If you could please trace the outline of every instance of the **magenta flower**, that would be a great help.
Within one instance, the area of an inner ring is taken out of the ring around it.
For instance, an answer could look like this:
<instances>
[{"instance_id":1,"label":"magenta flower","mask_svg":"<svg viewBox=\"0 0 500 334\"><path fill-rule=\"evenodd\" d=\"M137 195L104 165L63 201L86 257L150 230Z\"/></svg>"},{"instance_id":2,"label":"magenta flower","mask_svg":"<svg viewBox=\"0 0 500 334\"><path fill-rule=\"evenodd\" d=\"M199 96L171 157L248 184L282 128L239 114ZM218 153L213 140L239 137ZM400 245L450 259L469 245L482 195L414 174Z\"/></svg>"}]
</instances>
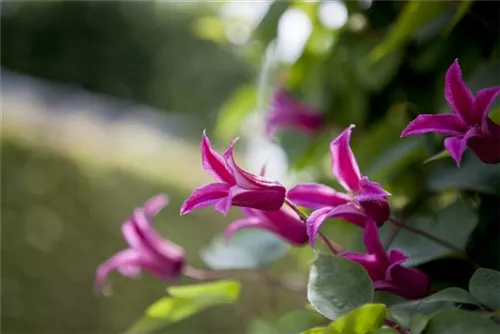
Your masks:
<instances>
[{"instance_id":1,"label":"magenta flower","mask_svg":"<svg viewBox=\"0 0 500 334\"><path fill-rule=\"evenodd\" d=\"M315 237L322 224L327 218L336 217L363 227L368 217L374 220L377 224L381 225L388 219L390 211L387 196L391 194L386 191L377 183L360 174L358 165L350 146L350 136L355 125L351 125L330 143L330 147L332 158L332 171L338 181L348 193L341 193L323 184L300 184L289 190L288 197L294 203L315 210L310 216L307 222L307 230L310 240L311 246L314 246Z\"/></svg>"},{"instance_id":2,"label":"magenta flower","mask_svg":"<svg viewBox=\"0 0 500 334\"><path fill-rule=\"evenodd\" d=\"M487 115L490 107L500 92L500 86L487 88L479 91L475 97L471 92L462 79L461 69L458 60L455 60L446 73L445 90L445 98L455 114L441 114L437 115L427 114L420 115L408 125L401 135L402 137L433 132L447 136L444 143L446 149L459 167L464 150L467 146L476 154L481 161L488 164L500 163L500 126L492 121Z\"/></svg>"},{"instance_id":3,"label":"magenta flower","mask_svg":"<svg viewBox=\"0 0 500 334\"><path fill-rule=\"evenodd\" d=\"M212 150L210 142L204 131L202 138L201 147L203 168L215 178L217 182L206 185L196 189L185 201L182 206L180 212L182 216L196 209L214 205L216 211L227 214L231 206L247 207L267 211L279 210L285 201L286 189L278 182L270 180L264 177L251 174L241 169L235 162L233 152L237 139L233 140L226 152L221 156L216 152Z\"/></svg>"},{"instance_id":4,"label":"magenta flower","mask_svg":"<svg viewBox=\"0 0 500 334\"><path fill-rule=\"evenodd\" d=\"M316 110L294 99L283 89L279 88L274 94L272 104L272 109L266 120L266 131L269 137L273 137L277 129L284 128L294 129L308 135L312 135L320 131L326 122L324 117Z\"/></svg>"},{"instance_id":5,"label":"magenta flower","mask_svg":"<svg viewBox=\"0 0 500 334\"><path fill-rule=\"evenodd\" d=\"M277 235L289 243L296 246L300 246L307 243L308 238L305 225L297 214L290 208L286 206L282 206L281 210L275 211L262 211L246 208L242 208L245 218L237 220L230 224L226 231L225 236L226 241L229 240L234 233L242 229L249 228L258 228L267 230Z\"/></svg>"},{"instance_id":6,"label":"magenta flower","mask_svg":"<svg viewBox=\"0 0 500 334\"><path fill-rule=\"evenodd\" d=\"M393 249L387 254L384 249L380 239L377 227L374 221L370 220L366 223L364 234L364 241L368 254L353 252L343 252L338 255L356 262L365 268L373 282L375 290L386 291L394 293L408 299L416 299L424 297L429 294L430 286L429 279L427 275L417 269L404 267L402 264L409 258L403 252L397 249Z\"/></svg>"},{"instance_id":7,"label":"magenta flower","mask_svg":"<svg viewBox=\"0 0 500 334\"><path fill-rule=\"evenodd\" d=\"M122 226L122 235L130 247L117 253L98 267L96 275L96 289L101 290L105 280L111 271L116 269L123 275L129 277L137 277L142 269L157 277L164 280L172 280L176 278L181 274L185 262L183 249L179 246L169 241L164 239L153 230L151 219L155 215L166 205L168 200L165 195L161 194L152 198L145 204L143 208L136 208L131 216Z\"/></svg>"}]
</instances>

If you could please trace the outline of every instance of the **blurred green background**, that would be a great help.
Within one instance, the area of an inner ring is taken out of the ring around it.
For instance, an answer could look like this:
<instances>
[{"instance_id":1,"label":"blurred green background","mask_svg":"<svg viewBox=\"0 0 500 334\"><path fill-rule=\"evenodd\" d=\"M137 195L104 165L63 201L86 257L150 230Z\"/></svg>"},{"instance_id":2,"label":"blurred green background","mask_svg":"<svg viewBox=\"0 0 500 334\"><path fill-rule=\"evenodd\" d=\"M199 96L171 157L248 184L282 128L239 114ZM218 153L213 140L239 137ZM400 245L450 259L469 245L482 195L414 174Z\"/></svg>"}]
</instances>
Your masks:
<instances>
[{"instance_id":1,"label":"blurred green background","mask_svg":"<svg viewBox=\"0 0 500 334\"><path fill-rule=\"evenodd\" d=\"M352 145L364 173L385 185L392 194L393 209L409 218L417 209L432 212L465 196L469 200L494 198L480 203L482 212L495 207L500 184L497 167L482 167L468 154L464 171L476 179L465 184L448 158L424 166L421 162L442 150L442 138L431 136L399 140L400 131L416 114L448 111L443 98L443 74L455 58L459 58L465 78L473 90L500 83L500 3L483 1L409 2L363 1L302 2L298 1L228 2L29 2L1 2L2 130L1 208L2 228L1 260L2 264L2 331L8 333L119 333L139 318L145 308L165 293L165 284L145 275L138 282L112 275L113 295L108 297L93 295L92 288L96 266L123 246L119 226L132 209L160 191L170 194L171 203L157 218L156 225L163 235L185 247L190 263L203 267L198 251L239 214L235 212L225 218L206 208L180 218L178 209L191 190L211 179L201 169L198 147L202 129L206 129L219 150L233 137L242 136L238 161L255 172L268 160L271 175L288 185L314 179L333 184L328 168L328 143L339 130L351 123L357 123ZM284 313L305 306L304 295L279 292L262 284L245 283L241 300L234 306L218 306L165 329L170 333L262 333ZM262 119L269 108L269 96L280 81L295 95L325 113L332 127L315 139L284 131L278 144L263 139ZM305 285L311 251L306 247L272 265L272 274ZM359 231L339 222L330 232L342 245L359 248ZM490 234L498 230L487 227L476 233ZM498 257L483 260L496 268ZM498 102L491 111L494 118L500 114Z\"/></svg>"}]
</instances>

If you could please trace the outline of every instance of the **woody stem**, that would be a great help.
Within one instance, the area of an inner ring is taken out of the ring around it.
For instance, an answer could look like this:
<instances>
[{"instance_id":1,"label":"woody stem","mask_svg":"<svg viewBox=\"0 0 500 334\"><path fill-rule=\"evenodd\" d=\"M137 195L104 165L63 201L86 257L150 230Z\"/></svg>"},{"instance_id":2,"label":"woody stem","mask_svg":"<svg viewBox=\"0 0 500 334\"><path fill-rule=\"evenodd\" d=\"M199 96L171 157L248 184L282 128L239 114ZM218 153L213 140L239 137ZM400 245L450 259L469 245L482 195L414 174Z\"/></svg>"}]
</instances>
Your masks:
<instances>
[{"instance_id":1,"label":"woody stem","mask_svg":"<svg viewBox=\"0 0 500 334\"><path fill-rule=\"evenodd\" d=\"M319 232L318 231L319 236L322 241L329 249L335 255L342 251L342 247L338 244L332 241L326 237L323 233ZM285 202L294 212L296 212L304 224L306 224L308 219L308 216L302 212L301 212L299 208L287 198L286 197Z\"/></svg>"},{"instance_id":2,"label":"woody stem","mask_svg":"<svg viewBox=\"0 0 500 334\"><path fill-rule=\"evenodd\" d=\"M390 217L389 220L391 223L400 228L422 236L439 244L451 250L455 251L459 253L463 253L463 250L456 246L440 238L428 233L425 231L406 225L405 223L398 220L393 217Z\"/></svg>"}]
</instances>

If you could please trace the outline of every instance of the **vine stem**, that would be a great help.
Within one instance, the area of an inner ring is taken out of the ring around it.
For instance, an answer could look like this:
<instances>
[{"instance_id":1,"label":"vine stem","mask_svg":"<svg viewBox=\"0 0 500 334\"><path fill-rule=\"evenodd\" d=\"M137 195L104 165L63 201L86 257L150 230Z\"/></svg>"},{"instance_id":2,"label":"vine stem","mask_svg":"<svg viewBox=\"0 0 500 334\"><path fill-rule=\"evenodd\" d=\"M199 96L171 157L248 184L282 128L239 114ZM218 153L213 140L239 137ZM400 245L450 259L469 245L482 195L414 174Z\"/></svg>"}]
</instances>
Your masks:
<instances>
[{"instance_id":1,"label":"vine stem","mask_svg":"<svg viewBox=\"0 0 500 334\"><path fill-rule=\"evenodd\" d=\"M334 242L327 237L321 232L318 232L318 234L323 243L325 244L334 255L336 255L341 252L343 251L342 247L338 244ZM304 224L306 224L309 217L305 214L293 203L287 198L285 198L285 202L294 212L298 214L298 215Z\"/></svg>"},{"instance_id":2,"label":"vine stem","mask_svg":"<svg viewBox=\"0 0 500 334\"><path fill-rule=\"evenodd\" d=\"M200 281L207 281L231 278L237 278L252 281L262 281L266 282L270 285L281 288L284 290L303 294L304 292L302 288L296 285L293 285L271 277L265 271L255 271L233 270L208 270L196 268L188 265L184 269L183 274L192 279Z\"/></svg>"},{"instance_id":3,"label":"vine stem","mask_svg":"<svg viewBox=\"0 0 500 334\"><path fill-rule=\"evenodd\" d=\"M405 223L398 220L391 216L389 219L390 222L401 229L404 229L416 234L420 235L441 245L449 249L463 254L463 250L460 248L448 242L425 231L406 225ZM395 234L391 235L392 239L390 242L394 239L397 234L397 229Z\"/></svg>"},{"instance_id":4,"label":"vine stem","mask_svg":"<svg viewBox=\"0 0 500 334\"><path fill-rule=\"evenodd\" d=\"M411 334L411 332L407 330L400 325L396 322L392 320L388 319L385 319L384 322L385 325L390 327L399 332L397 333L404 334Z\"/></svg>"}]
</instances>

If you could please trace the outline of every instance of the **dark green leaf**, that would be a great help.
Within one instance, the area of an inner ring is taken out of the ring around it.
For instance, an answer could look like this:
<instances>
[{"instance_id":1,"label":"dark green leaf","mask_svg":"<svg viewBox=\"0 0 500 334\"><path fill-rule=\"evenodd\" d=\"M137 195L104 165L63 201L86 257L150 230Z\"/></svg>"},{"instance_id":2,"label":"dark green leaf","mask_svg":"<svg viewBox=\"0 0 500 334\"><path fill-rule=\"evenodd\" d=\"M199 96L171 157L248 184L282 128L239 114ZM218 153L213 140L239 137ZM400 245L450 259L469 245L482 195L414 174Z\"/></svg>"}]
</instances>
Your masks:
<instances>
[{"instance_id":1,"label":"dark green leaf","mask_svg":"<svg viewBox=\"0 0 500 334\"><path fill-rule=\"evenodd\" d=\"M424 332L426 334L491 334L500 332L500 327L496 326L493 322L483 318L479 313L460 310L444 310L437 313L430 318Z\"/></svg>"},{"instance_id":2,"label":"dark green leaf","mask_svg":"<svg viewBox=\"0 0 500 334\"><path fill-rule=\"evenodd\" d=\"M352 310L357 308L366 303L370 303L373 299L373 286L370 278L364 268L357 263L342 258L336 257L323 253L319 253L311 267L308 285L307 297L312 306L320 313L326 317L333 320Z\"/></svg>"},{"instance_id":3,"label":"dark green leaf","mask_svg":"<svg viewBox=\"0 0 500 334\"><path fill-rule=\"evenodd\" d=\"M126 331L128 333L150 333L187 318L207 308L218 305L234 303L238 298L240 290L240 283L230 280L220 281L200 284L171 287L167 289L171 296L161 298L153 304L146 310L145 315Z\"/></svg>"},{"instance_id":4,"label":"dark green leaf","mask_svg":"<svg viewBox=\"0 0 500 334\"><path fill-rule=\"evenodd\" d=\"M411 334L420 334L424 331L431 316L429 315L420 314L416 314L411 318L410 325L410 330Z\"/></svg>"},{"instance_id":5,"label":"dark green leaf","mask_svg":"<svg viewBox=\"0 0 500 334\"><path fill-rule=\"evenodd\" d=\"M203 260L210 268L219 270L224 269L251 269L260 268L268 265L284 255L289 248L285 242L275 235L267 231L254 229L255 230L246 230L236 233L226 245L222 236L215 239L206 249L201 252L201 256Z\"/></svg>"},{"instance_id":6,"label":"dark green leaf","mask_svg":"<svg viewBox=\"0 0 500 334\"><path fill-rule=\"evenodd\" d=\"M469 285L469 289L472 295L482 304L496 309L500 307L500 272L493 270L485 268L479 268L473 275L470 281Z\"/></svg>"},{"instance_id":7,"label":"dark green leaf","mask_svg":"<svg viewBox=\"0 0 500 334\"><path fill-rule=\"evenodd\" d=\"M450 287L442 290L432 295L422 299L409 301L397 304L390 306L390 309L399 309L408 311L410 314L421 313L426 313L434 311L443 306L443 302L448 302L466 304L471 304L476 305L479 303L474 299L470 293L462 289L454 287Z\"/></svg>"},{"instance_id":8,"label":"dark green leaf","mask_svg":"<svg viewBox=\"0 0 500 334\"><path fill-rule=\"evenodd\" d=\"M430 188L435 191L456 190L468 190L497 195L500 194L500 167L496 165L483 164L472 152L466 151L464 155L464 159L460 168L453 164L441 167L432 171L429 177L428 182Z\"/></svg>"},{"instance_id":9,"label":"dark green leaf","mask_svg":"<svg viewBox=\"0 0 500 334\"><path fill-rule=\"evenodd\" d=\"M478 220L477 214L469 204L461 200L457 201L434 214L417 214L407 221L407 225L420 229L449 242L459 248L464 249L470 234L477 224ZM394 248L399 248L411 256L406 263L411 266L417 265L453 252L453 251L444 246L417 234L401 229L391 246ZM384 229L384 234L388 232Z\"/></svg>"}]
</instances>

